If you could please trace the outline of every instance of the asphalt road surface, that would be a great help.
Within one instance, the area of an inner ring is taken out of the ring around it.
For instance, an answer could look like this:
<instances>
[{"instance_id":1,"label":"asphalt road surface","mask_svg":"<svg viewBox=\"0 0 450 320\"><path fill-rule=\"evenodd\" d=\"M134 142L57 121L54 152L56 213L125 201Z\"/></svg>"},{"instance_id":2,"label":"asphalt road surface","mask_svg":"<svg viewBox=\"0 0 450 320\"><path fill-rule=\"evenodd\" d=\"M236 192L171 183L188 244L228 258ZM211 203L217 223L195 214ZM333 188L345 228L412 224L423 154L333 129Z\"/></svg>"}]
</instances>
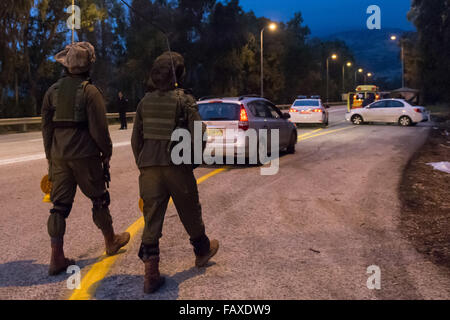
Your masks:
<instances>
[{"instance_id":1,"label":"asphalt road surface","mask_svg":"<svg viewBox=\"0 0 450 320\"><path fill-rule=\"evenodd\" d=\"M50 248L46 227L50 204L43 203L39 183L47 169L40 132L0 136L0 239L2 251L0 258L0 299L347 299L450 299L450 276L420 255L399 231L400 204L397 191L403 168L411 156L425 141L430 124L404 128L393 125L367 125L356 127L344 122L345 107L331 108L330 126L325 129L310 127L299 130L300 139L295 155L281 155L279 174L272 176L262 176L258 166L227 166L201 167L194 172L200 180L199 189L205 223L209 237L220 239L220 250L206 269L194 268L194 256L186 234L172 205L168 208L161 243L161 273L167 277L165 286L155 295L143 295L143 264L137 256L142 228L141 214L138 208L138 174L129 143L131 131L119 131L117 125L110 128L115 147L112 161L111 208L116 231L130 230L133 234L130 244L115 257L105 259L103 237L91 220L91 202L79 192L67 224L65 243L66 255L76 259L83 278L80 291L67 289L68 274L52 277L47 276ZM379 266L381 290L370 290L367 286L368 277L367 268L372 265Z\"/></svg>"}]
</instances>

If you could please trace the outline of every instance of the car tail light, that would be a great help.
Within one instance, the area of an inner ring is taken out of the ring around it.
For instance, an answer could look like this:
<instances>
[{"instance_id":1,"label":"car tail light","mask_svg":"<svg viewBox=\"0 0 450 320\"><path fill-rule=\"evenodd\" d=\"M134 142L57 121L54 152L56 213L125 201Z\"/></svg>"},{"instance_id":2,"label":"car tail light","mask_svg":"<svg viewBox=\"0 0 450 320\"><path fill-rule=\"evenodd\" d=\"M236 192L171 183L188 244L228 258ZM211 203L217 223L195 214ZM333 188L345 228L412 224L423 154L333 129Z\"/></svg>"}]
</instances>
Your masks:
<instances>
[{"instance_id":1,"label":"car tail light","mask_svg":"<svg viewBox=\"0 0 450 320\"><path fill-rule=\"evenodd\" d=\"M296 109L292 108L291 107L290 112L296 113L300 112Z\"/></svg>"},{"instance_id":2,"label":"car tail light","mask_svg":"<svg viewBox=\"0 0 450 320\"><path fill-rule=\"evenodd\" d=\"M422 109L418 108L414 108L414 111L418 113L422 113Z\"/></svg>"},{"instance_id":3,"label":"car tail light","mask_svg":"<svg viewBox=\"0 0 450 320\"><path fill-rule=\"evenodd\" d=\"M244 105L241 105L240 113L239 128L240 129L245 131L249 129L249 127L248 116L245 108Z\"/></svg>"},{"instance_id":4,"label":"car tail light","mask_svg":"<svg viewBox=\"0 0 450 320\"><path fill-rule=\"evenodd\" d=\"M317 113L322 113L322 109L313 109L312 112Z\"/></svg>"}]
</instances>

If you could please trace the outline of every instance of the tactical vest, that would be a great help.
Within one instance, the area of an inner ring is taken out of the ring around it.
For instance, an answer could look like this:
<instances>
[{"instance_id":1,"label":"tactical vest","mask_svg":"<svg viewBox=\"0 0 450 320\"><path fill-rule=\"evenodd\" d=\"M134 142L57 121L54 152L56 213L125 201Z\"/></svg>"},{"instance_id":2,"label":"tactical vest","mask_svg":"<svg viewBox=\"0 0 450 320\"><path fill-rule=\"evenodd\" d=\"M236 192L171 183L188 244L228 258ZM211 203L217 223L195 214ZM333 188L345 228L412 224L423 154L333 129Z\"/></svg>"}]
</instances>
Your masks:
<instances>
[{"instance_id":1,"label":"tactical vest","mask_svg":"<svg viewBox=\"0 0 450 320\"><path fill-rule=\"evenodd\" d=\"M143 131L144 139L165 140L170 141L173 132L177 124L177 112L180 102L179 90L172 91L161 93L157 91L151 93L147 93L142 102Z\"/></svg>"},{"instance_id":2,"label":"tactical vest","mask_svg":"<svg viewBox=\"0 0 450 320\"><path fill-rule=\"evenodd\" d=\"M87 124L88 118L87 120L86 101L84 91L86 86L90 83L86 79L75 77L64 77L57 82L54 89L53 98L53 103L56 109L52 120L57 124L60 123L79 125Z\"/></svg>"}]
</instances>

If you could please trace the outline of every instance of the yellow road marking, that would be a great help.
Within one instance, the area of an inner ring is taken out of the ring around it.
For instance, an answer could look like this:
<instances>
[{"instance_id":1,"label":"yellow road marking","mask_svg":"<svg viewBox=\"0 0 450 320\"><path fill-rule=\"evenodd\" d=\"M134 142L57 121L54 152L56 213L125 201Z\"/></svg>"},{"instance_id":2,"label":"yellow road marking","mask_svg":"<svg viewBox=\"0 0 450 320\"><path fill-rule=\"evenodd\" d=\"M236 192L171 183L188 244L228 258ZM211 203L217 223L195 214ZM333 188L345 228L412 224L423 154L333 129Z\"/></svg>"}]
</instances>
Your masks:
<instances>
[{"instance_id":1,"label":"yellow road marking","mask_svg":"<svg viewBox=\"0 0 450 320\"><path fill-rule=\"evenodd\" d=\"M298 136L299 138L302 137L310 135L323 130L325 129L321 128L307 133L302 134Z\"/></svg>"},{"instance_id":2,"label":"yellow road marking","mask_svg":"<svg viewBox=\"0 0 450 320\"><path fill-rule=\"evenodd\" d=\"M69 300L90 300L94 294L101 281L105 278L109 271L120 255L106 256L106 253L103 253L102 257L95 263L83 278L81 282L81 289L77 290L70 296ZM320 136L349 129L356 128L354 127L346 127L344 128L322 132L317 134L313 134L325 129L319 129L300 135L298 141L301 141ZM130 226L126 231L130 233L131 239L144 227L144 220L142 216ZM216 175L229 169L226 168L220 168L209 173L199 178L196 182L199 184Z\"/></svg>"},{"instance_id":3,"label":"yellow road marking","mask_svg":"<svg viewBox=\"0 0 450 320\"><path fill-rule=\"evenodd\" d=\"M81 282L81 289L74 291L68 300L89 300L91 299L100 283L106 276L115 262L119 258L119 254L112 256L106 256L105 251L102 256L91 268L83 278ZM131 239L144 227L144 219L142 216L132 224L126 231L130 233ZM199 184L216 175L229 169L226 168L220 168L209 173L199 178L196 182Z\"/></svg>"},{"instance_id":4,"label":"yellow road marking","mask_svg":"<svg viewBox=\"0 0 450 320\"><path fill-rule=\"evenodd\" d=\"M301 136L298 140L299 141L303 141L312 138L325 135L332 133L333 133L350 129L357 128L355 127L347 127L339 129L338 129L327 131L313 135L302 138Z\"/></svg>"}]
</instances>

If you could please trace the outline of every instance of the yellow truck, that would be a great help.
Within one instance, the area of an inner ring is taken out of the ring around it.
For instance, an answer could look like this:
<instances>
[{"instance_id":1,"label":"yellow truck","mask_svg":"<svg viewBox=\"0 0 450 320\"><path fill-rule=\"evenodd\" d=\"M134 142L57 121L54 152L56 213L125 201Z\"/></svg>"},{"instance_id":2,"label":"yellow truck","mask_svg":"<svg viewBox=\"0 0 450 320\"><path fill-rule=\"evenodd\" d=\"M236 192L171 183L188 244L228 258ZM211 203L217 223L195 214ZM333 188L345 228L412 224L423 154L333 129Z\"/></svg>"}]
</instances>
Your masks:
<instances>
[{"instance_id":1,"label":"yellow truck","mask_svg":"<svg viewBox=\"0 0 450 320\"><path fill-rule=\"evenodd\" d=\"M373 85L361 85L356 88L355 92L351 92L348 94L347 103L349 113L352 109L363 108L363 102L366 100L371 103L380 99L380 95L378 86Z\"/></svg>"}]
</instances>

